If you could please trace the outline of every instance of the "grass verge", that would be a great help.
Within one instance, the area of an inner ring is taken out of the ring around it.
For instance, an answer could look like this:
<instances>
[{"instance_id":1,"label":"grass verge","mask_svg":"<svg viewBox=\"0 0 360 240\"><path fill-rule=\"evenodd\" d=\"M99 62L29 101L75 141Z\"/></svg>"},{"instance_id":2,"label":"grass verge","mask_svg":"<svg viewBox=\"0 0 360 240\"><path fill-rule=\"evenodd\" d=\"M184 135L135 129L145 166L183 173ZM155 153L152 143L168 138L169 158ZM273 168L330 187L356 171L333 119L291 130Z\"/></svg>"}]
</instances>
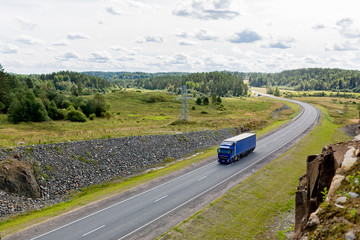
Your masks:
<instances>
[{"instance_id":1,"label":"grass verge","mask_svg":"<svg viewBox=\"0 0 360 240\"><path fill-rule=\"evenodd\" d=\"M253 239L262 234L267 228L266 223L270 223L274 216L278 215L281 212L294 206L294 198L299 176L304 174L306 167L306 158L308 155L320 153L323 146L325 146L335 141L349 140L344 134L339 134L338 125L334 124L324 109L321 109L323 114L320 124L313 129L310 134L297 144L296 146L268 165L215 201L160 237L159 239Z\"/></svg>"}]
</instances>

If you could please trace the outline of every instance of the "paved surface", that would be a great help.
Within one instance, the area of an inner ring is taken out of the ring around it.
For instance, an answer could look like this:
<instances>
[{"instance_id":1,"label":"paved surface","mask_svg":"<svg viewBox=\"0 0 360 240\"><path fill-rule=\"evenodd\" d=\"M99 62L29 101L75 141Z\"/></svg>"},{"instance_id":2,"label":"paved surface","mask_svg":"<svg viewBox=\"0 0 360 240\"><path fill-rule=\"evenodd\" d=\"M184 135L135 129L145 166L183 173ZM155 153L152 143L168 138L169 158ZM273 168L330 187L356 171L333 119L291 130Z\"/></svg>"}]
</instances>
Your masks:
<instances>
[{"instance_id":1,"label":"paved surface","mask_svg":"<svg viewBox=\"0 0 360 240\"><path fill-rule=\"evenodd\" d=\"M302 107L302 112L291 123L277 131L264 137L257 141L257 146L254 153L230 165L219 165L213 157L208 164L192 170L182 175L125 197L116 202L108 203L102 207L101 203L88 210L80 212L60 222L54 221L34 227L6 239L69 239L140 239L153 239L183 219L182 212L186 212L186 216L191 214L209 201L203 199L210 195L210 200L215 199L233 184L235 179L243 179L250 175L286 146L303 136L305 131L312 127L319 117L319 111L314 107L305 103L299 103ZM211 194L214 190L217 194ZM174 223L171 219L177 219Z\"/></svg>"}]
</instances>

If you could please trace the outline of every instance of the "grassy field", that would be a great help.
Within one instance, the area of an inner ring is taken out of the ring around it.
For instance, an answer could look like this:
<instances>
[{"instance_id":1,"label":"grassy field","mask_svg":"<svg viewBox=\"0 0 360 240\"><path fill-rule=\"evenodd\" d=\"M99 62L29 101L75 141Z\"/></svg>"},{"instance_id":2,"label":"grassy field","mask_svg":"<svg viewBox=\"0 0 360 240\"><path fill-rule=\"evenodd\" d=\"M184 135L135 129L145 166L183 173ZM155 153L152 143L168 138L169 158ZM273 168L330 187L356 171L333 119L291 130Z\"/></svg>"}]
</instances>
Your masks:
<instances>
[{"instance_id":1,"label":"grassy field","mask_svg":"<svg viewBox=\"0 0 360 240\"><path fill-rule=\"evenodd\" d=\"M252 98L222 98L223 107L211 104L207 106L203 105L196 105L194 99L189 101L191 124L184 124L172 125L179 117L181 102L180 97L169 93L163 92L126 90L128 91L119 91L105 95L107 101L110 105L110 111L112 116L108 119L104 118L97 118L92 121L89 120L84 123L77 123L66 121L51 121L40 123L29 123L11 124L6 121L6 115L0 115L0 147L7 147L16 146L20 141L27 145L93 139L121 137L135 135L164 134L211 129L217 129L231 127L247 126L254 130L259 130L265 126L270 125L275 121L286 119L291 112L283 113L282 119L274 119L269 116L271 112L282 107L281 103L270 99Z\"/></svg>"},{"instance_id":2,"label":"grassy field","mask_svg":"<svg viewBox=\"0 0 360 240\"><path fill-rule=\"evenodd\" d=\"M322 148L328 144L351 139L339 130L339 123L344 123L348 117L352 117L356 112L352 107L346 115L340 115L332 116L328 114L334 111L329 105L335 108L341 108L339 101L337 103L328 99L319 98L317 99L299 99L302 100L317 103L323 114L321 122L312 132L293 148L276 160L249 178L209 205L163 235L158 239L265 239L264 233L268 233L267 225L270 225L274 218L283 212L294 208L294 202L296 187L298 183L298 178L305 173L306 167L306 159L308 155L320 153ZM272 239L276 239L276 232L273 232Z\"/></svg>"}]
</instances>

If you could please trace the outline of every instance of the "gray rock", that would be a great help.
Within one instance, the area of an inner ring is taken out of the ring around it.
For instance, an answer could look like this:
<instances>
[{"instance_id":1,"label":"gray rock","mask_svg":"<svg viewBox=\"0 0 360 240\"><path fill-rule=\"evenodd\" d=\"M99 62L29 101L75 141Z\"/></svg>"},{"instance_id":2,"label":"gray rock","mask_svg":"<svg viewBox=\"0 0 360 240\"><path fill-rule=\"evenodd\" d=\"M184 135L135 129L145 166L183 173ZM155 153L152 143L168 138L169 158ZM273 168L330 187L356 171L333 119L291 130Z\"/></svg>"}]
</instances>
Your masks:
<instances>
[{"instance_id":1,"label":"gray rock","mask_svg":"<svg viewBox=\"0 0 360 240\"><path fill-rule=\"evenodd\" d=\"M345 240L355 240L356 239L355 232L352 230L348 232L345 236Z\"/></svg>"},{"instance_id":2,"label":"gray rock","mask_svg":"<svg viewBox=\"0 0 360 240\"><path fill-rule=\"evenodd\" d=\"M336 199L336 203L344 203L348 200L347 199L344 195L343 197L340 197Z\"/></svg>"},{"instance_id":3,"label":"gray rock","mask_svg":"<svg viewBox=\"0 0 360 240\"><path fill-rule=\"evenodd\" d=\"M167 158L180 159L193 152L199 150L219 144L224 139L234 136L234 129L221 129L216 131L202 131L171 135L156 135L123 137L125 138L101 139L41 145L23 146L0 149L0 163L6 159L11 158L15 155L22 161L27 161L31 163L36 163L39 167L36 177L40 188L40 197L34 201L27 198L6 192L1 192L0 205L0 221L11 213L11 208L3 202L14 200L14 213L24 212L33 209L38 209L58 203L64 200L68 194L79 189L95 184L99 184L116 178L125 176L143 171L153 166L163 162Z\"/></svg>"},{"instance_id":4,"label":"gray rock","mask_svg":"<svg viewBox=\"0 0 360 240\"><path fill-rule=\"evenodd\" d=\"M349 192L350 199L351 198L355 198L359 197L359 194L353 192Z\"/></svg>"}]
</instances>

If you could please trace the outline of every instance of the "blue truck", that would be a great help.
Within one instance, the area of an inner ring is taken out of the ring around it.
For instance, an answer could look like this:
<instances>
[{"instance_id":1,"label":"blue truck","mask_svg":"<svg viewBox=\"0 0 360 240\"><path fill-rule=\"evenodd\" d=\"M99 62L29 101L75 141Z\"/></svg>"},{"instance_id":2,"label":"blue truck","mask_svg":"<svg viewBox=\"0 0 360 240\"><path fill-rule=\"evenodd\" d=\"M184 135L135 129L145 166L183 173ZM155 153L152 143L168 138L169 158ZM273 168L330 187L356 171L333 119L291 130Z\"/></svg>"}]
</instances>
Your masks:
<instances>
[{"instance_id":1,"label":"blue truck","mask_svg":"<svg viewBox=\"0 0 360 240\"><path fill-rule=\"evenodd\" d=\"M218 149L218 162L221 163L229 164L240 159L240 158L249 154L253 152L256 146L256 134L252 133L245 133L226 139L221 143L219 148Z\"/></svg>"}]
</instances>

